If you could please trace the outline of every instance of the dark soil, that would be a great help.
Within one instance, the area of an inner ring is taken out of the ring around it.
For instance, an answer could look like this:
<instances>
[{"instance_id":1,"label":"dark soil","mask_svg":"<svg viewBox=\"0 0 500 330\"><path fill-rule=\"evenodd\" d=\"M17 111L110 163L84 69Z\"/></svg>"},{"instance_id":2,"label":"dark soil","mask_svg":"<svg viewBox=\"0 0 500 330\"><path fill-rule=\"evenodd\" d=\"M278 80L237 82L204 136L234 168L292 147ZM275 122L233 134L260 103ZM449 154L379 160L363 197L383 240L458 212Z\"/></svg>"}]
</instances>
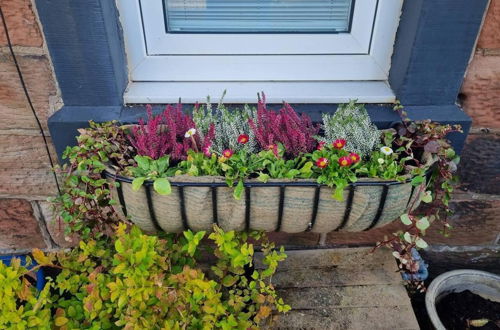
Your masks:
<instances>
[{"instance_id":1,"label":"dark soil","mask_svg":"<svg viewBox=\"0 0 500 330\"><path fill-rule=\"evenodd\" d=\"M491 329L493 330L500 329L500 303L491 301L483 298L467 290L462 292L449 294L444 297L437 303L436 308L441 321L446 328L451 330L460 329ZM474 327L469 325L470 320L478 320L481 319L487 319L491 321L482 327Z\"/></svg>"}]
</instances>

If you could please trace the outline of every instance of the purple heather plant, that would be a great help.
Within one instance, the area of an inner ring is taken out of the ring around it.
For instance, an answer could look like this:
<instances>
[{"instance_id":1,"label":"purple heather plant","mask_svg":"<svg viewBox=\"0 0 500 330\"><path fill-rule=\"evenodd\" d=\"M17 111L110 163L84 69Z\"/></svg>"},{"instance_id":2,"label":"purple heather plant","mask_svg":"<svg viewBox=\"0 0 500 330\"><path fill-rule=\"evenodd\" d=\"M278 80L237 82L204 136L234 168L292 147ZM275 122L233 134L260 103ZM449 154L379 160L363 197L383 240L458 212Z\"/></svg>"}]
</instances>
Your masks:
<instances>
[{"instance_id":1,"label":"purple heather plant","mask_svg":"<svg viewBox=\"0 0 500 330\"><path fill-rule=\"evenodd\" d=\"M282 107L278 113L267 109L264 92L261 99L259 96L257 112L257 124L249 118L249 124L257 139L261 147L266 150L271 149L277 154L276 144L281 143L285 149L285 156L288 158L294 158L303 153L312 152L318 144L314 137L319 132L320 126L312 124L310 117L305 114L299 115L288 103L284 102Z\"/></svg>"},{"instance_id":2,"label":"purple heather plant","mask_svg":"<svg viewBox=\"0 0 500 330\"><path fill-rule=\"evenodd\" d=\"M147 118L147 123L141 118L138 125L132 127L131 134L128 135L128 139L139 155L144 156L148 156L153 159L157 159L166 154L169 147L167 143L168 136L166 132L162 127L163 116L161 115L153 116L151 104L146 106Z\"/></svg>"},{"instance_id":3,"label":"purple heather plant","mask_svg":"<svg viewBox=\"0 0 500 330\"><path fill-rule=\"evenodd\" d=\"M150 105L146 105L147 117L146 124L142 118L139 121L139 125L133 127L131 133L128 137L132 145L140 156L148 156L153 159L157 159L165 155L169 155L171 162L175 163L181 160L186 160L188 149L201 150L209 146L215 134L215 129L212 124L202 142L197 133L187 139L185 135L188 130L195 128L195 124L190 116L186 114L182 111L182 104L178 103L175 107L171 105L167 106L162 114L154 116Z\"/></svg>"}]
</instances>

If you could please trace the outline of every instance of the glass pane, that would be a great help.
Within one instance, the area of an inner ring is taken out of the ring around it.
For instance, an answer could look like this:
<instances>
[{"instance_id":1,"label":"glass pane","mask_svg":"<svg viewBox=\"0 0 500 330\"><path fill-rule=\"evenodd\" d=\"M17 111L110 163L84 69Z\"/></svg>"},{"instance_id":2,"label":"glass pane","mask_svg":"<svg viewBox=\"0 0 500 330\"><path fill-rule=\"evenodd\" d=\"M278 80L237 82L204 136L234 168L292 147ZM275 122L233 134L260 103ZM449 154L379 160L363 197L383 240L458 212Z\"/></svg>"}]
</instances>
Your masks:
<instances>
[{"instance_id":1,"label":"glass pane","mask_svg":"<svg viewBox=\"0 0 500 330\"><path fill-rule=\"evenodd\" d=\"M216 33L289 33L348 32L353 0L165 0L167 28L169 32Z\"/></svg>"}]
</instances>

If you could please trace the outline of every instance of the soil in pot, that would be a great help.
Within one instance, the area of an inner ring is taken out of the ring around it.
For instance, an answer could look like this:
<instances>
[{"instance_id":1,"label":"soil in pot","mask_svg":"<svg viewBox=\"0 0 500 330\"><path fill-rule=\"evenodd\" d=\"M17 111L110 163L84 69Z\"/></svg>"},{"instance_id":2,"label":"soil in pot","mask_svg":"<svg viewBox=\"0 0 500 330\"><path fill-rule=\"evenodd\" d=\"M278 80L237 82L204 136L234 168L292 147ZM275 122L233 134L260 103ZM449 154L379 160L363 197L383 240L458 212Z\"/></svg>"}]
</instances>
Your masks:
<instances>
[{"instance_id":1,"label":"soil in pot","mask_svg":"<svg viewBox=\"0 0 500 330\"><path fill-rule=\"evenodd\" d=\"M483 298L475 294L468 290L461 292L457 292L451 293L442 298L436 305L437 312L444 326L448 329L485 329L500 330L500 303L491 301ZM490 320L486 325L479 327L475 327L470 324L470 321L475 320L480 320L485 319Z\"/></svg>"}]
</instances>

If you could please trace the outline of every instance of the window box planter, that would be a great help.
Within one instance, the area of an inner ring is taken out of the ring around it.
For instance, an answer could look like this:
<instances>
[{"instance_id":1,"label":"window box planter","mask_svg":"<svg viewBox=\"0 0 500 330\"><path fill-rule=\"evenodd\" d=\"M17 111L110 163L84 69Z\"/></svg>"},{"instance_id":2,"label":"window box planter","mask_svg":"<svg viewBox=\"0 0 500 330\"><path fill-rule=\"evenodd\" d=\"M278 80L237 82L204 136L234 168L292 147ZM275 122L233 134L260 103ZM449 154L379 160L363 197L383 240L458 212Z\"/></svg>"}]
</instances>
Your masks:
<instances>
[{"instance_id":1,"label":"window box planter","mask_svg":"<svg viewBox=\"0 0 500 330\"><path fill-rule=\"evenodd\" d=\"M309 180L270 180L266 183L250 180L244 181L245 190L240 200L234 199L232 190L222 177L194 177L183 175L169 178L172 188L172 193L168 195L159 195L153 190L152 181L146 181L139 191L132 191L131 178L117 175L109 168L104 175L110 180L115 180L120 184L111 190L113 197L122 206L117 208L125 216L130 216L131 220L142 229L148 232L164 231L169 232L181 232L187 229L195 231L210 230L213 224L218 224L223 230L252 230L275 231L294 233L309 231L317 233L325 233L333 231L346 231L357 232L380 227L396 219L410 207L417 208L419 199L416 193L423 190L412 186L410 177L403 182L362 178L357 183L352 183L345 189L343 201L338 201L332 198L332 188Z\"/></svg>"}]
</instances>

